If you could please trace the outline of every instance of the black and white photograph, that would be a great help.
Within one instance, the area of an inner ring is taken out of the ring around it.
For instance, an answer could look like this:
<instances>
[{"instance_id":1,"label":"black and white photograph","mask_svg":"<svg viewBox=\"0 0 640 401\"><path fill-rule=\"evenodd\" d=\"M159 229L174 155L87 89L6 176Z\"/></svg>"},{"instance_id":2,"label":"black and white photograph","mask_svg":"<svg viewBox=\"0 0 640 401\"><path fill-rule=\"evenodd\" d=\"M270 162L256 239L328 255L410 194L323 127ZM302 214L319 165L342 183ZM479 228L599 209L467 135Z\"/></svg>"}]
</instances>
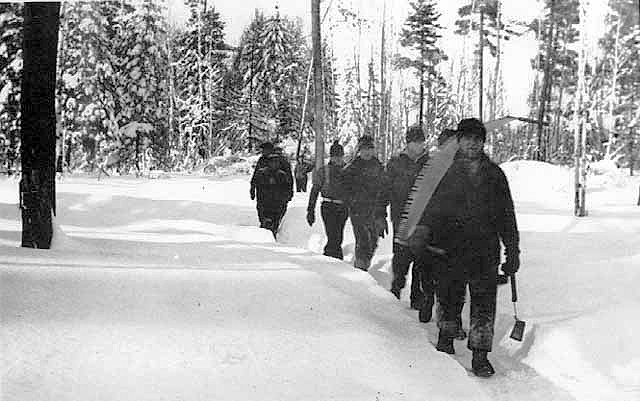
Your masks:
<instances>
[{"instance_id":1,"label":"black and white photograph","mask_svg":"<svg viewBox=\"0 0 640 401\"><path fill-rule=\"evenodd\" d=\"M0 2L0 401L640 401L640 149L640 0L82 0Z\"/></svg>"}]
</instances>

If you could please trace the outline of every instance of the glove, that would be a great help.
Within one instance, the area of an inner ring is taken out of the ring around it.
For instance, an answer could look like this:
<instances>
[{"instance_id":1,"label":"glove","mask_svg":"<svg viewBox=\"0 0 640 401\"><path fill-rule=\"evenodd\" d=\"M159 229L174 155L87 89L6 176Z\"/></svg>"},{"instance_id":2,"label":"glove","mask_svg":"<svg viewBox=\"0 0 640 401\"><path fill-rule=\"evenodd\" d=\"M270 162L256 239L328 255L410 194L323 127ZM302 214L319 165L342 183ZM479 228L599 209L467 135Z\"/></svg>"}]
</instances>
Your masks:
<instances>
[{"instance_id":1,"label":"glove","mask_svg":"<svg viewBox=\"0 0 640 401\"><path fill-rule=\"evenodd\" d=\"M313 210L308 210L307 212L306 219L309 226L311 226L314 224L315 220L315 214Z\"/></svg>"},{"instance_id":2,"label":"glove","mask_svg":"<svg viewBox=\"0 0 640 401\"><path fill-rule=\"evenodd\" d=\"M387 233L388 235L388 227L386 219L381 217L380 218L376 218L374 223L375 225L375 231L379 237L380 237L384 238Z\"/></svg>"},{"instance_id":3,"label":"glove","mask_svg":"<svg viewBox=\"0 0 640 401\"><path fill-rule=\"evenodd\" d=\"M255 200L255 190L256 189L252 188L250 190L250 196L251 200Z\"/></svg>"},{"instance_id":4,"label":"glove","mask_svg":"<svg viewBox=\"0 0 640 401\"><path fill-rule=\"evenodd\" d=\"M423 225L417 225L414 232L408 240L408 245L410 250L415 254L420 254L425 251L426 246L430 243L431 235L429 226Z\"/></svg>"},{"instance_id":5,"label":"glove","mask_svg":"<svg viewBox=\"0 0 640 401\"><path fill-rule=\"evenodd\" d=\"M512 275L516 273L519 269L520 264L519 257L519 251L506 251L506 261L502 264L501 269L504 273L508 275Z\"/></svg>"}]
</instances>

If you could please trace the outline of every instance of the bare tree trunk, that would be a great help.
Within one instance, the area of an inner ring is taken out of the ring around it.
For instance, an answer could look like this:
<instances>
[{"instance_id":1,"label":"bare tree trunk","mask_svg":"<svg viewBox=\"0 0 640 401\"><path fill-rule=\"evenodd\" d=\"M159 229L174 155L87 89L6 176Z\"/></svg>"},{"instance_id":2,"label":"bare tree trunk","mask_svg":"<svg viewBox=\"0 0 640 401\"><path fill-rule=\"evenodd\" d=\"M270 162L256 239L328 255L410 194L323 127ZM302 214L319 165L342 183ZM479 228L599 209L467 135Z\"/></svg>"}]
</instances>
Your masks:
<instances>
[{"instance_id":1,"label":"bare tree trunk","mask_svg":"<svg viewBox=\"0 0 640 401\"><path fill-rule=\"evenodd\" d=\"M381 48L380 71L380 100L379 115L378 138L382 139L383 143L383 147L382 152L383 156L383 160L386 160L387 153L386 144L386 113L385 115L386 107L386 78L385 74L386 62L385 45L386 6L386 2L383 2L383 11L381 33Z\"/></svg>"},{"instance_id":2,"label":"bare tree trunk","mask_svg":"<svg viewBox=\"0 0 640 401\"><path fill-rule=\"evenodd\" d=\"M199 101L202 109L205 105L204 88L204 82L202 68L202 10L198 10L198 15L197 48L197 60L198 82ZM201 141L203 136L202 134L203 128L201 126L199 129L200 139ZM200 153L197 150L196 155ZM202 142L199 146L203 146ZM205 5L206 8L206 2Z\"/></svg>"},{"instance_id":3,"label":"bare tree trunk","mask_svg":"<svg viewBox=\"0 0 640 401\"><path fill-rule=\"evenodd\" d=\"M60 16L60 2L50 2L48 3L25 3L24 8L23 41L23 74L21 86L21 152L22 174L20 185L20 203L23 227L22 232L22 247L50 249L53 234L52 213L55 208L55 140L56 130L55 97L57 51Z\"/></svg>"},{"instance_id":4,"label":"bare tree trunk","mask_svg":"<svg viewBox=\"0 0 640 401\"><path fill-rule=\"evenodd\" d=\"M580 43L578 67L579 67L578 73L577 104L575 115L574 150L575 174L575 188L574 215L581 217L586 215L586 204L585 200L586 188L586 184L584 181L586 168L585 163L584 145L586 141L586 136L584 127L583 110L583 97L585 84L586 52L585 27L584 18L586 14L582 0L579 5L580 11Z\"/></svg>"},{"instance_id":5,"label":"bare tree trunk","mask_svg":"<svg viewBox=\"0 0 640 401\"><path fill-rule=\"evenodd\" d=\"M424 116L424 68L421 64L420 73L420 82L419 87L420 91L419 98L419 125L422 129L423 128Z\"/></svg>"},{"instance_id":6,"label":"bare tree trunk","mask_svg":"<svg viewBox=\"0 0 640 401\"><path fill-rule=\"evenodd\" d=\"M483 114L483 77L484 73L483 69L483 60L484 38L484 9L481 4L480 13L480 18L479 41L479 117L480 121L484 121Z\"/></svg>"},{"instance_id":7,"label":"bare tree trunk","mask_svg":"<svg viewBox=\"0 0 640 401\"><path fill-rule=\"evenodd\" d=\"M501 1L497 1L497 15L496 19L497 31L497 37L496 46L497 50L496 55L496 60L494 68L494 75L492 84L492 100L490 106L490 120L496 119L497 101L497 97L498 79L500 71L501 55L501 11Z\"/></svg>"},{"instance_id":8,"label":"bare tree trunk","mask_svg":"<svg viewBox=\"0 0 640 401\"><path fill-rule=\"evenodd\" d=\"M321 92L322 84L322 55L321 48L322 44L321 39L320 4L320 0L312 0L312 37L313 53L314 85L316 89L314 96L315 106L314 128L316 137L315 144L316 155L315 164L316 171L320 171L323 167L324 161L324 122L323 115L324 111L323 96Z\"/></svg>"},{"instance_id":9,"label":"bare tree trunk","mask_svg":"<svg viewBox=\"0 0 640 401\"><path fill-rule=\"evenodd\" d=\"M552 62L551 58L555 55L554 48L557 41L557 31L554 39L554 31L556 30L554 16L555 18L555 0L551 0L550 9L550 25L548 31L548 41L547 45L544 70L542 91L538 110L537 141L536 160L542 161L546 160L546 155L544 150L545 144L543 139L544 135L544 129L543 122L546 112L547 106L550 100L552 80L551 72Z\"/></svg>"},{"instance_id":10,"label":"bare tree trunk","mask_svg":"<svg viewBox=\"0 0 640 401\"><path fill-rule=\"evenodd\" d=\"M609 159L611 156L611 150L614 137L614 108L617 103L616 91L619 69L619 42L621 22L619 15L618 17L614 48L613 73L611 85L611 92L609 98L609 114L607 127L609 131L608 136L608 140L605 153L605 159Z\"/></svg>"}]
</instances>

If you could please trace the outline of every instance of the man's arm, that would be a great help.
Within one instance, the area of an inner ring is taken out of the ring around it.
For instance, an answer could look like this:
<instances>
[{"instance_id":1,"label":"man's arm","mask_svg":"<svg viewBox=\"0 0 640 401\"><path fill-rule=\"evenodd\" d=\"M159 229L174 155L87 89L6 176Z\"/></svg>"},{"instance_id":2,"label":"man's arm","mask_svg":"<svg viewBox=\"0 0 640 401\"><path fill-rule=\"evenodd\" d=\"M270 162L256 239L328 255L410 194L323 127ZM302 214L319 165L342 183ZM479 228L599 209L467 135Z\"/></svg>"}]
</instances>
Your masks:
<instances>
[{"instance_id":1,"label":"man's arm","mask_svg":"<svg viewBox=\"0 0 640 401\"><path fill-rule=\"evenodd\" d=\"M315 207L321 188L323 184L323 178L322 169L314 171L312 179L312 187L310 192L307 210L309 214L309 212L315 212Z\"/></svg>"},{"instance_id":2,"label":"man's arm","mask_svg":"<svg viewBox=\"0 0 640 401\"><path fill-rule=\"evenodd\" d=\"M516 220L514 206L507 179L502 170L497 166L498 174L498 186L497 190L502 204L498 208L498 212L502 214L498 218L498 231L505 248L506 260L501 268L505 273L510 275L514 274L518 271L520 263L519 256L520 252L519 245L519 233Z\"/></svg>"}]
</instances>

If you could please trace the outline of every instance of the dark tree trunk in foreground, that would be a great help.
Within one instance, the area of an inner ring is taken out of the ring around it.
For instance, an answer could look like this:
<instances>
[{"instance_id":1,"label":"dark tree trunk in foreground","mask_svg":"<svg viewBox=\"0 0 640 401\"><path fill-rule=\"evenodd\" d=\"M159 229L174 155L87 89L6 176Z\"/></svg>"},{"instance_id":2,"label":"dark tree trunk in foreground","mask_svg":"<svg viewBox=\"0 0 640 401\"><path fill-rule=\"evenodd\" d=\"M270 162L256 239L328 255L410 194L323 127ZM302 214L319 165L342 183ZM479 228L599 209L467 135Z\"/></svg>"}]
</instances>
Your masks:
<instances>
[{"instance_id":1,"label":"dark tree trunk in foreground","mask_svg":"<svg viewBox=\"0 0 640 401\"><path fill-rule=\"evenodd\" d=\"M40 3L32 3L27 2L24 6L23 73L21 89L21 136L22 140L21 151L22 175L20 185L21 205L23 227L22 234L22 247L50 249L53 229L52 224L52 212L55 212L55 146L56 136L55 91L56 69L60 3L56 2Z\"/></svg>"}]
</instances>

